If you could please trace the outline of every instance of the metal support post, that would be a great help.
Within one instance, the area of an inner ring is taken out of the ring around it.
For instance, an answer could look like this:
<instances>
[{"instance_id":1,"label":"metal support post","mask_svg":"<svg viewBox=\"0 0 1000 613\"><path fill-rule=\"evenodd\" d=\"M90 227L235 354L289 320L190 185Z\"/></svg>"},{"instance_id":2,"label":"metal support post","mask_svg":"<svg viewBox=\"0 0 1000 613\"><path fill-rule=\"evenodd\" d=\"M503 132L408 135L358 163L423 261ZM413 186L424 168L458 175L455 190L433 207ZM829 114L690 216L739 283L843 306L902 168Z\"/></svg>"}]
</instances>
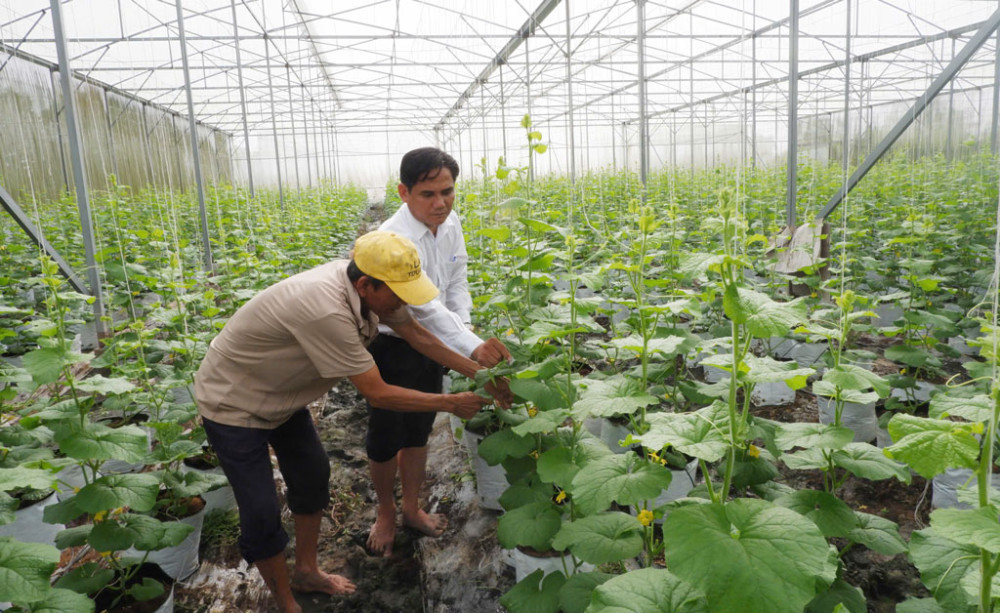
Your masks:
<instances>
[{"instance_id":1,"label":"metal support post","mask_svg":"<svg viewBox=\"0 0 1000 613\"><path fill-rule=\"evenodd\" d=\"M255 197L255 187L252 166L250 147L249 133L247 121L247 111L242 68L240 41L236 9L236 0L231 0L232 19L234 38L237 73L244 141L244 146L246 153L246 161L249 189L251 198Z\"/></svg>"},{"instance_id":2,"label":"metal support post","mask_svg":"<svg viewBox=\"0 0 1000 613\"><path fill-rule=\"evenodd\" d=\"M84 162L80 145L71 72L66 45L61 6L61 0L50 0L54 35L56 45L66 121L70 158L73 170L75 188L85 254L86 270L90 292L94 298L93 309L98 336L105 336L109 333L107 323L104 319L104 307L89 204L89 197Z\"/></svg>"},{"instance_id":3,"label":"metal support post","mask_svg":"<svg viewBox=\"0 0 1000 613\"><path fill-rule=\"evenodd\" d=\"M566 0L565 5L566 27L565 51L568 111L567 120L568 118L568 141L569 155L570 185L574 187L576 180L576 164L574 110L574 103L571 59L572 61L570 10L570 1Z\"/></svg>"},{"instance_id":4,"label":"metal support post","mask_svg":"<svg viewBox=\"0 0 1000 613\"><path fill-rule=\"evenodd\" d=\"M796 225L797 191L797 157L798 77L799 0L790 0L790 18L789 23L790 31L789 54L789 91L788 106L787 185L786 203L787 225L792 232Z\"/></svg>"},{"instance_id":5,"label":"metal support post","mask_svg":"<svg viewBox=\"0 0 1000 613\"><path fill-rule=\"evenodd\" d=\"M294 170L296 185L296 190L301 191L302 188L300 180L298 158L297 141L294 117L294 109L291 80L290 68L287 62L285 66L286 78L286 87L288 95L289 108L288 115L290 119L289 123L291 130L291 136L293 152L292 158L292 162Z\"/></svg>"},{"instance_id":6,"label":"metal support post","mask_svg":"<svg viewBox=\"0 0 1000 613\"><path fill-rule=\"evenodd\" d=\"M871 169L940 92L944 87L960 70L1000 25L1000 10L997 10L980 28L960 52L952 60L944 70L934 81L925 93L919 97L910 110L899 120L865 160L838 191L824 208L817 216L817 220L824 220Z\"/></svg>"},{"instance_id":7,"label":"metal support post","mask_svg":"<svg viewBox=\"0 0 1000 613\"><path fill-rule=\"evenodd\" d=\"M844 101L843 136L842 169L845 175L848 171L850 163L850 146L849 142L850 136L850 108L851 72L852 58L851 54L852 12L852 0L846 0L846 6L847 18L845 38L845 64Z\"/></svg>"},{"instance_id":8,"label":"metal support post","mask_svg":"<svg viewBox=\"0 0 1000 613\"><path fill-rule=\"evenodd\" d=\"M637 79L638 87L639 139L640 176L643 203L646 197L647 178L649 165L648 158L649 147L648 140L648 120L646 110L647 98L646 83L645 48L645 8L646 0L636 0L637 16Z\"/></svg>"},{"instance_id":9,"label":"metal support post","mask_svg":"<svg viewBox=\"0 0 1000 613\"><path fill-rule=\"evenodd\" d=\"M155 185L155 178L152 160L149 138L150 133L148 128L147 117L147 103L143 102L141 106L141 115L143 139L143 143L148 175L148 180L147 185Z\"/></svg>"},{"instance_id":10,"label":"metal support post","mask_svg":"<svg viewBox=\"0 0 1000 613\"><path fill-rule=\"evenodd\" d=\"M751 169L755 169L757 162L757 75L757 59L756 10L756 0L753 1L753 28L754 32L751 37L752 44L751 79L752 83L751 102L751 111L752 115L751 124Z\"/></svg>"},{"instance_id":11,"label":"metal support post","mask_svg":"<svg viewBox=\"0 0 1000 613\"><path fill-rule=\"evenodd\" d=\"M103 99L106 122L107 135L109 150L109 154L111 159L112 171L116 178L116 182L120 182L121 178L119 171L115 146L115 141L113 131L113 123L111 113L111 108L108 96L108 91L105 87L103 90Z\"/></svg>"},{"instance_id":12,"label":"metal support post","mask_svg":"<svg viewBox=\"0 0 1000 613\"><path fill-rule=\"evenodd\" d=\"M198 198L203 248L203 265L206 272L214 269L210 240L201 163L201 159L197 126L194 109L183 17L182 0L177 0L176 8L177 12L179 37L188 113L188 119L196 187Z\"/></svg>"},{"instance_id":13,"label":"metal support post","mask_svg":"<svg viewBox=\"0 0 1000 613\"><path fill-rule=\"evenodd\" d=\"M991 151L994 155L998 153L998 124L1000 124L1000 31L998 31L995 38L994 82L992 102L991 135L990 145Z\"/></svg>"},{"instance_id":14,"label":"metal support post","mask_svg":"<svg viewBox=\"0 0 1000 613\"><path fill-rule=\"evenodd\" d=\"M24 231L33 243L45 252L57 265L60 271L66 278L74 290L82 294L90 293L82 281L55 248L48 242L43 233L36 228L30 218L4 188L0 185L0 204Z\"/></svg>"},{"instance_id":15,"label":"metal support post","mask_svg":"<svg viewBox=\"0 0 1000 613\"><path fill-rule=\"evenodd\" d=\"M954 112L954 102L955 80L954 77L949 84L948 110L947 119L948 123L947 128L946 150L945 155L946 159L952 160L953 154L953 134ZM951 56L954 60L955 54L956 38L951 38Z\"/></svg>"},{"instance_id":16,"label":"metal support post","mask_svg":"<svg viewBox=\"0 0 1000 613\"><path fill-rule=\"evenodd\" d=\"M506 62L499 66L500 101L501 121L502 153L505 163L508 163L507 143L506 132L506 103L503 74L503 67Z\"/></svg>"},{"instance_id":17,"label":"metal support post","mask_svg":"<svg viewBox=\"0 0 1000 613\"><path fill-rule=\"evenodd\" d=\"M264 35L265 55L265 62L268 81L268 88L271 113L271 119L273 140L278 183L279 203L283 218L285 211L285 203L283 189L281 159L279 151L279 143L277 131L277 123L274 92L270 58L270 40L265 31Z\"/></svg>"},{"instance_id":18,"label":"metal support post","mask_svg":"<svg viewBox=\"0 0 1000 613\"><path fill-rule=\"evenodd\" d=\"M56 127L59 150L60 161L65 191L69 192L69 180L63 141L62 126L60 119L60 115L54 80L56 71L54 67L50 72L50 84L52 92L52 106L54 122Z\"/></svg>"},{"instance_id":19,"label":"metal support post","mask_svg":"<svg viewBox=\"0 0 1000 613\"><path fill-rule=\"evenodd\" d=\"M303 128L303 140L305 145L306 153L307 186L313 187L312 172L312 158L308 128L308 119L305 104L303 104L302 112ZM307 96L304 84L300 84L303 102L306 100ZM294 127L294 115L290 115L292 122Z\"/></svg>"}]
</instances>

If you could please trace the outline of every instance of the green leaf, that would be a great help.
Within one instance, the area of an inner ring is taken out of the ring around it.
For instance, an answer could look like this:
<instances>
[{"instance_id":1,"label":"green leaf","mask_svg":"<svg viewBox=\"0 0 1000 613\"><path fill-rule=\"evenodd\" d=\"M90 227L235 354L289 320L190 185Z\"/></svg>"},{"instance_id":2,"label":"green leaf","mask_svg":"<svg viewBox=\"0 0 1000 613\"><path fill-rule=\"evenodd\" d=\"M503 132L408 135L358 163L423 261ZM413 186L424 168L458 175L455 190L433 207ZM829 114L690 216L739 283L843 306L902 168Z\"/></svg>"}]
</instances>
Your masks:
<instances>
[{"instance_id":1,"label":"green leaf","mask_svg":"<svg viewBox=\"0 0 1000 613\"><path fill-rule=\"evenodd\" d=\"M126 379L122 378L114 378L108 379L98 373L76 383L76 387L81 391L106 395L123 394L130 392L136 389L135 385Z\"/></svg>"},{"instance_id":2,"label":"green leaf","mask_svg":"<svg viewBox=\"0 0 1000 613\"><path fill-rule=\"evenodd\" d=\"M39 601L33 602L24 609L25 613L94 613L95 607L94 601L85 594L75 592L68 589L52 589L47 594L45 598Z\"/></svg>"},{"instance_id":3,"label":"green leaf","mask_svg":"<svg viewBox=\"0 0 1000 613\"><path fill-rule=\"evenodd\" d=\"M910 558L920 571L922 582L946 611L966 611L973 603L961 585L961 580L964 575L979 564L979 547L960 544L936 534L932 527L912 533L910 540Z\"/></svg>"},{"instance_id":4,"label":"green leaf","mask_svg":"<svg viewBox=\"0 0 1000 613\"><path fill-rule=\"evenodd\" d=\"M823 381L845 390L856 390L860 391L873 389L877 392L879 397L887 397L890 391L889 382L880 376L872 372L851 364L842 364L826 371L823 376Z\"/></svg>"},{"instance_id":5,"label":"green leaf","mask_svg":"<svg viewBox=\"0 0 1000 613\"><path fill-rule=\"evenodd\" d=\"M560 388L559 384L550 380L544 380L536 378L512 378L510 382L510 389L517 396L536 405L541 412L568 407L565 391L565 388Z\"/></svg>"},{"instance_id":6,"label":"green leaf","mask_svg":"<svg viewBox=\"0 0 1000 613\"><path fill-rule=\"evenodd\" d=\"M569 549L577 558L595 565L619 561L636 556L643 550L643 528L635 517L619 512L609 512L585 517L572 522L565 522L553 540L553 548L559 550Z\"/></svg>"},{"instance_id":7,"label":"green leaf","mask_svg":"<svg viewBox=\"0 0 1000 613\"><path fill-rule=\"evenodd\" d=\"M896 609L896 613L949 613L949 610L945 609L938 601L932 598L913 598L911 597L897 605ZM950 610L950 613L955 613L957 610Z\"/></svg>"},{"instance_id":8,"label":"green leaf","mask_svg":"<svg viewBox=\"0 0 1000 613\"><path fill-rule=\"evenodd\" d=\"M57 477L49 471L36 468L28 468L24 466L18 466L14 468L0 468L0 492L9 492L16 489L29 488L40 490L54 489L57 483Z\"/></svg>"},{"instance_id":9,"label":"green leaf","mask_svg":"<svg viewBox=\"0 0 1000 613\"><path fill-rule=\"evenodd\" d=\"M81 546L87 543L87 539L94 528L94 524L90 523L60 531L56 536L55 541L56 546L62 549Z\"/></svg>"},{"instance_id":10,"label":"green leaf","mask_svg":"<svg viewBox=\"0 0 1000 613\"><path fill-rule=\"evenodd\" d=\"M790 509L811 520L817 525L825 537L845 537L858 526L857 519L849 506L832 494L825 492L813 490L801 490L778 499L774 503L780 506Z\"/></svg>"},{"instance_id":11,"label":"green leaf","mask_svg":"<svg viewBox=\"0 0 1000 613\"><path fill-rule=\"evenodd\" d=\"M555 447L544 452L538 457L537 470L539 478L548 483L558 484L564 487L572 483L573 479L580 469L580 465L574 457L573 449L565 447Z\"/></svg>"},{"instance_id":12,"label":"green leaf","mask_svg":"<svg viewBox=\"0 0 1000 613\"><path fill-rule=\"evenodd\" d=\"M144 473L105 475L83 488L71 499L81 511L93 514L121 507L127 507L134 511L141 512L149 511L155 504L161 481L155 475Z\"/></svg>"},{"instance_id":13,"label":"green leaf","mask_svg":"<svg viewBox=\"0 0 1000 613\"><path fill-rule=\"evenodd\" d=\"M552 409L548 410L541 410L535 415L510 429L518 436L526 437L536 434L543 434L553 432L569 418L570 412L564 409Z\"/></svg>"},{"instance_id":14,"label":"green leaf","mask_svg":"<svg viewBox=\"0 0 1000 613\"><path fill-rule=\"evenodd\" d=\"M912 367L920 367L925 365L932 356L929 352L919 347L908 345L896 345L886 348L884 355L886 359L905 364Z\"/></svg>"},{"instance_id":15,"label":"green leaf","mask_svg":"<svg viewBox=\"0 0 1000 613\"><path fill-rule=\"evenodd\" d=\"M520 436L509 428L503 428L498 431L485 437L478 445L478 453L491 467L500 463L508 457L523 457L529 454L535 447L535 441L532 437Z\"/></svg>"},{"instance_id":16,"label":"green leaf","mask_svg":"<svg viewBox=\"0 0 1000 613\"><path fill-rule=\"evenodd\" d=\"M859 477L870 480L880 480L894 478L903 483L910 483L911 475L906 466L889 458L878 448L868 443L852 443L833 453L833 460L835 465L846 470Z\"/></svg>"},{"instance_id":17,"label":"green leaf","mask_svg":"<svg viewBox=\"0 0 1000 613\"><path fill-rule=\"evenodd\" d=\"M611 455L596 460L581 468L573 479L571 491L576 504L583 513L588 514L606 510L614 502L624 505L634 505L646 500L653 500L670 485L672 475L668 469L657 463L648 462L637 457L635 453L630 451L623 454Z\"/></svg>"},{"instance_id":18,"label":"green leaf","mask_svg":"<svg viewBox=\"0 0 1000 613\"><path fill-rule=\"evenodd\" d=\"M503 242L508 240L512 234L511 228L504 226L496 228L483 228L478 230L473 234L476 234L484 236L498 242ZM523 199L515 199L519 201Z\"/></svg>"},{"instance_id":19,"label":"green leaf","mask_svg":"<svg viewBox=\"0 0 1000 613\"><path fill-rule=\"evenodd\" d=\"M88 536L88 542L94 550L100 552L125 550L133 546L137 535L114 519L108 519L99 522L94 525Z\"/></svg>"},{"instance_id":20,"label":"green leaf","mask_svg":"<svg viewBox=\"0 0 1000 613\"><path fill-rule=\"evenodd\" d=\"M590 603L593 592L599 586L614 578L615 575L593 571L595 572L579 572L570 576L560 591L559 598L560 609L564 613L584 613Z\"/></svg>"},{"instance_id":21,"label":"green leaf","mask_svg":"<svg viewBox=\"0 0 1000 613\"><path fill-rule=\"evenodd\" d=\"M709 613L709 608L705 605L704 597L693 585L682 580L668 570L646 568L625 573L609 580L595 590L586 613Z\"/></svg>"},{"instance_id":22,"label":"green leaf","mask_svg":"<svg viewBox=\"0 0 1000 613\"><path fill-rule=\"evenodd\" d=\"M848 538L852 541L863 545L869 549L886 556L893 556L908 551L907 545L900 536L898 530L898 525L890 520L870 514L854 511L858 523L857 527L849 533Z\"/></svg>"},{"instance_id":23,"label":"green leaf","mask_svg":"<svg viewBox=\"0 0 1000 613\"><path fill-rule=\"evenodd\" d=\"M543 578L544 572L540 569L531 573L500 598L500 603L512 613L559 613L559 593L567 579L561 572L551 573Z\"/></svg>"},{"instance_id":24,"label":"green leaf","mask_svg":"<svg viewBox=\"0 0 1000 613\"><path fill-rule=\"evenodd\" d=\"M562 526L561 513L553 503L549 501L531 503L514 509L507 512L498 519L497 538L503 548L512 549L518 546L527 546L542 551L550 547L552 539Z\"/></svg>"},{"instance_id":25,"label":"green leaf","mask_svg":"<svg viewBox=\"0 0 1000 613\"><path fill-rule=\"evenodd\" d=\"M60 450L70 457L80 460L99 460L116 459L132 462L142 461L148 453L149 439L147 433L137 426L128 425L117 428L112 428L103 424L87 421L82 426L77 422L63 420L53 427Z\"/></svg>"},{"instance_id":26,"label":"green leaf","mask_svg":"<svg viewBox=\"0 0 1000 613\"><path fill-rule=\"evenodd\" d=\"M853 440L853 432L847 428L830 424L825 424L798 422L783 423L777 428L775 436L775 443L780 450L786 451L796 447L824 449L841 449Z\"/></svg>"},{"instance_id":27,"label":"green leaf","mask_svg":"<svg viewBox=\"0 0 1000 613\"><path fill-rule=\"evenodd\" d=\"M997 520L997 511L989 506L977 509L968 509L946 508L937 509L931 513L931 526L940 537L953 541L959 544L978 547L986 550L994 554L1000 552L1000 524Z\"/></svg>"},{"instance_id":28,"label":"green leaf","mask_svg":"<svg viewBox=\"0 0 1000 613\"><path fill-rule=\"evenodd\" d=\"M672 357L689 350L692 343L686 336L670 336L663 338L651 338L647 340L647 354L661 353L668 357ZM611 339L610 345L620 349L626 349L640 356L643 349L643 341L641 336L634 334L627 337Z\"/></svg>"},{"instance_id":29,"label":"green leaf","mask_svg":"<svg viewBox=\"0 0 1000 613\"><path fill-rule=\"evenodd\" d=\"M59 551L51 545L19 542L12 537L0 537L0 601L34 602L45 598L50 589L49 583L51 575L55 570L59 560Z\"/></svg>"},{"instance_id":30,"label":"green leaf","mask_svg":"<svg viewBox=\"0 0 1000 613\"><path fill-rule=\"evenodd\" d=\"M617 415L632 415L644 407L658 403L658 399L642 388L641 382L628 378L623 375L616 375L604 380L590 379L581 382L582 391L579 398L574 405L573 410L575 418L579 420L594 416L605 417L611 417Z\"/></svg>"},{"instance_id":31,"label":"green leaf","mask_svg":"<svg viewBox=\"0 0 1000 613\"><path fill-rule=\"evenodd\" d=\"M27 353L23 357L23 368L28 371L36 385L43 385L56 382L61 377L64 367L75 363L70 352L57 347L50 348L40 348Z\"/></svg>"},{"instance_id":32,"label":"green leaf","mask_svg":"<svg viewBox=\"0 0 1000 613\"><path fill-rule=\"evenodd\" d=\"M663 524L664 542L671 544L665 551L667 566L679 577L696 584L705 591L710 611L767 611L771 613L800 613L816 594L835 581L837 566L825 539L814 523L792 511L762 500L738 499L724 504L717 503L687 506L673 510Z\"/></svg>"},{"instance_id":33,"label":"green leaf","mask_svg":"<svg viewBox=\"0 0 1000 613\"><path fill-rule=\"evenodd\" d=\"M769 357L759 357L749 354L743 359L750 370L742 376L744 380L755 383L784 382L794 389L801 389L805 384L808 377L816 372L813 368L801 368L794 362L782 362Z\"/></svg>"},{"instance_id":34,"label":"green leaf","mask_svg":"<svg viewBox=\"0 0 1000 613\"><path fill-rule=\"evenodd\" d=\"M144 577L141 583L131 585L126 591L129 594L137 601L142 602L150 600L158 597L164 593L165 589L163 584L149 577Z\"/></svg>"},{"instance_id":35,"label":"green leaf","mask_svg":"<svg viewBox=\"0 0 1000 613\"><path fill-rule=\"evenodd\" d=\"M948 467L971 468L976 467L979 453L979 445L968 426L952 421L921 418L899 412L889 421L888 430L895 443L884 450L886 455L906 463L922 476L929 479L944 472Z\"/></svg>"},{"instance_id":36,"label":"green leaf","mask_svg":"<svg viewBox=\"0 0 1000 613\"><path fill-rule=\"evenodd\" d=\"M845 610L851 613L867 613L868 609L866 600L862 591L858 588L849 584L839 577L828 590L818 595L806 608L804 613L830 613L836 610ZM837 609L837 605L842 605L845 609Z\"/></svg>"},{"instance_id":37,"label":"green leaf","mask_svg":"<svg viewBox=\"0 0 1000 613\"><path fill-rule=\"evenodd\" d=\"M56 588L71 590L81 594L94 594L103 588L114 579L115 573L112 569L102 568L95 563L85 563L74 568L68 573L59 578L55 584Z\"/></svg>"},{"instance_id":38,"label":"green leaf","mask_svg":"<svg viewBox=\"0 0 1000 613\"><path fill-rule=\"evenodd\" d=\"M759 338L786 335L790 329L806 321L805 303L796 301L784 303L775 302L765 294L730 284L726 289L723 302L726 315L736 323L745 325L750 334Z\"/></svg>"},{"instance_id":39,"label":"green leaf","mask_svg":"<svg viewBox=\"0 0 1000 613\"><path fill-rule=\"evenodd\" d=\"M671 447L690 456L709 462L719 461L729 449L727 409L723 403L717 402L710 406L692 413L656 413L648 416L649 431L633 438L640 441L647 448L657 450L667 447Z\"/></svg>"},{"instance_id":40,"label":"green leaf","mask_svg":"<svg viewBox=\"0 0 1000 613\"><path fill-rule=\"evenodd\" d=\"M960 417L972 422L985 422L991 420L993 409L992 402L988 396L982 394L966 398L954 396L949 393L939 393L930 400L929 417L937 419L941 419L951 416Z\"/></svg>"}]
</instances>

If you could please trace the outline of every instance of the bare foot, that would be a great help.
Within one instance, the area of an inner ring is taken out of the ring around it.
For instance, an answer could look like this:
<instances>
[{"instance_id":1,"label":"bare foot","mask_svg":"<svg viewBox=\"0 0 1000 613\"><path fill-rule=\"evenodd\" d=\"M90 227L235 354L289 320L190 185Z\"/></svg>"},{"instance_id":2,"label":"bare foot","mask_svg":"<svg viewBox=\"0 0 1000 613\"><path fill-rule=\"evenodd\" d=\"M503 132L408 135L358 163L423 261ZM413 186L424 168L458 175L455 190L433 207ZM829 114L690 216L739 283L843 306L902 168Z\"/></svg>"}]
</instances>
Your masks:
<instances>
[{"instance_id":1,"label":"bare foot","mask_svg":"<svg viewBox=\"0 0 1000 613\"><path fill-rule=\"evenodd\" d=\"M435 537L440 536L444 532L448 525L448 520L443 514L428 514L420 508L415 516L409 516L404 513L403 520L404 525L414 529L428 536Z\"/></svg>"},{"instance_id":2,"label":"bare foot","mask_svg":"<svg viewBox=\"0 0 1000 613\"><path fill-rule=\"evenodd\" d=\"M356 587L350 580L340 575L330 574L318 570L312 573L304 573L296 571L291 578L290 585L293 591L308 593L314 593L318 592L333 595L342 595L354 593Z\"/></svg>"},{"instance_id":3,"label":"bare foot","mask_svg":"<svg viewBox=\"0 0 1000 613\"><path fill-rule=\"evenodd\" d=\"M387 512L379 511L375 524L372 527L367 542L367 548L371 554L389 557L392 555L392 548L395 536L396 525L395 524L395 509L393 509L391 515Z\"/></svg>"}]
</instances>

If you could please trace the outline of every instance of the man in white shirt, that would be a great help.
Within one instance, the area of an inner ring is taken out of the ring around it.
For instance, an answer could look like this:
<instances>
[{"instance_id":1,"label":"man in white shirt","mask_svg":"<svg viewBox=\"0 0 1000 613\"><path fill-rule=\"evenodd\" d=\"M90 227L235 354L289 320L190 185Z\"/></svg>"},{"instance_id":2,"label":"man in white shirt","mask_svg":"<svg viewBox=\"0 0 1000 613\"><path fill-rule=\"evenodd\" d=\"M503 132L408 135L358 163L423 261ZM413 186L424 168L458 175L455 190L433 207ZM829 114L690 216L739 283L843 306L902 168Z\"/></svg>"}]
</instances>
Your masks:
<instances>
[{"instance_id":1,"label":"man in white shirt","mask_svg":"<svg viewBox=\"0 0 1000 613\"><path fill-rule=\"evenodd\" d=\"M414 318L450 348L488 368L511 356L507 349L496 337L484 341L470 330L472 301L466 280L468 258L461 223L453 210L458 164L450 155L436 148L428 147L410 151L402 157L398 192L404 204L379 227L409 238L416 246L425 272L440 290L439 297L421 306L408 307ZM369 406L369 427L366 444L373 484L378 498L378 515L367 542L370 552L387 556L391 555L396 526L394 487L397 468L400 476L403 524L431 536L440 536L448 525L445 516L425 512L419 505L418 496L425 478L426 444L436 415L432 413L407 413ZM441 393L443 370L440 365L419 353L387 327L380 326L381 335L368 347L384 380L391 384L430 393Z\"/></svg>"}]
</instances>

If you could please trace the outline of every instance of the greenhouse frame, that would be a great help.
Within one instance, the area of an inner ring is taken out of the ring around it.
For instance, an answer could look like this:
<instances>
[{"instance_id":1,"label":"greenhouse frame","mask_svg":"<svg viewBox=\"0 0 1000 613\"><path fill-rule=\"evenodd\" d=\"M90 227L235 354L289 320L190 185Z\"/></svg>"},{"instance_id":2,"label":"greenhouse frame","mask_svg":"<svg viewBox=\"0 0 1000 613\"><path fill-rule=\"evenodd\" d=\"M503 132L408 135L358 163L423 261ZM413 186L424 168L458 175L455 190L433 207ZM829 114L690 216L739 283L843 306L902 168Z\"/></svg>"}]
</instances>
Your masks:
<instances>
[{"instance_id":1,"label":"greenhouse frame","mask_svg":"<svg viewBox=\"0 0 1000 613\"><path fill-rule=\"evenodd\" d=\"M596 613L616 611L996 611L1000 597L1000 528L995 476L1000 398L1000 234L1000 2L990 0L146 0L0 0L0 281L0 578L0 601L18 611L93 611L94 578L176 545L155 496L211 495L226 488L222 477L182 477L182 465L207 447L193 392L195 371L227 319L266 287L350 253L354 239L406 206L399 165L405 152L436 146L458 161L455 203L468 250L468 290L475 334L500 339L514 356L473 380L455 375L455 394L504 380L515 396L514 409L487 408L447 433L462 469L440 459L428 474L456 489L431 494L439 508L476 507L451 518L459 526L483 525L484 560L550 549L556 565L535 573L465 558L459 570L439 571L456 540L421 539L412 553L423 565L412 590L382 584L363 551L344 554L373 494L367 481L335 481L328 554L365 590L402 591L416 603L334 595L311 610L401 610ZM206 587L196 564L175 582L181 611L238 611L266 605ZM364 427L368 415L342 384L311 408L321 436ZM59 498L28 532L6 532L20 504L39 492ZM333 471L350 475L361 437L323 443L357 450L330 455ZM499 491L487 495L478 468L500 470ZM146 424L112 428L100 420L138 413ZM332 425L339 411L360 423Z\"/></svg>"}]
</instances>

